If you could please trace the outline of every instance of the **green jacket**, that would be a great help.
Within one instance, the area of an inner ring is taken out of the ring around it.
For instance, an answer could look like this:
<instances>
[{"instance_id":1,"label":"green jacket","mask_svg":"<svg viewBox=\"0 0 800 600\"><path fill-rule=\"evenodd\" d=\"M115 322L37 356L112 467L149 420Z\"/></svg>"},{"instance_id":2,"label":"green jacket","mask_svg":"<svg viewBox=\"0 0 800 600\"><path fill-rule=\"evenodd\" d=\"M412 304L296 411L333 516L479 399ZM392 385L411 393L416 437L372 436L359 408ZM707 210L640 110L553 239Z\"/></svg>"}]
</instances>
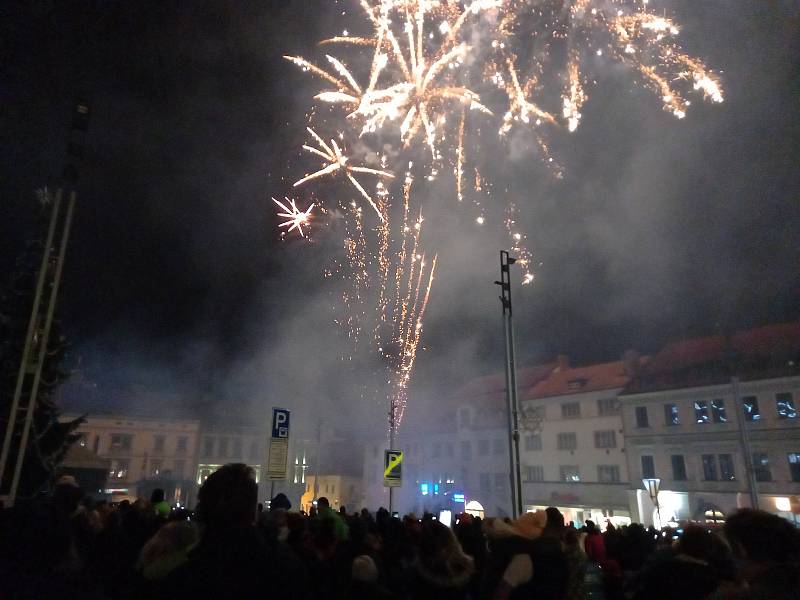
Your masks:
<instances>
[{"instance_id":1,"label":"green jacket","mask_svg":"<svg viewBox=\"0 0 800 600\"><path fill-rule=\"evenodd\" d=\"M346 523L339 514L329 507L322 507L318 509L318 517L323 521L331 520L333 522L334 532L338 540L342 541L349 539L349 530Z\"/></svg>"}]
</instances>

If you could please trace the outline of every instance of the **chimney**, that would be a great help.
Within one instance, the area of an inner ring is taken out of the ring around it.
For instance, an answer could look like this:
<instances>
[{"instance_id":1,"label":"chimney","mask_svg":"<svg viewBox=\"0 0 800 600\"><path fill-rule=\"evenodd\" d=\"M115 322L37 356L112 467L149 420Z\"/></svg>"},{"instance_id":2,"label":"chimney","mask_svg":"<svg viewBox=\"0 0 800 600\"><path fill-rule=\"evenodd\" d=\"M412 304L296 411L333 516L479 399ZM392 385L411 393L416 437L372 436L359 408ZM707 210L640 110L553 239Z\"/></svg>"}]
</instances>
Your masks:
<instances>
[{"instance_id":1,"label":"chimney","mask_svg":"<svg viewBox=\"0 0 800 600\"><path fill-rule=\"evenodd\" d=\"M640 360L639 352L631 349L624 352L622 358L624 373L631 378L635 377L638 372Z\"/></svg>"},{"instance_id":2,"label":"chimney","mask_svg":"<svg viewBox=\"0 0 800 600\"><path fill-rule=\"evenodd\" d=\"M558 370L563 371L570 369L569 358L567 355L558 355L557 360Z\"/></svg>"}]
</instances>

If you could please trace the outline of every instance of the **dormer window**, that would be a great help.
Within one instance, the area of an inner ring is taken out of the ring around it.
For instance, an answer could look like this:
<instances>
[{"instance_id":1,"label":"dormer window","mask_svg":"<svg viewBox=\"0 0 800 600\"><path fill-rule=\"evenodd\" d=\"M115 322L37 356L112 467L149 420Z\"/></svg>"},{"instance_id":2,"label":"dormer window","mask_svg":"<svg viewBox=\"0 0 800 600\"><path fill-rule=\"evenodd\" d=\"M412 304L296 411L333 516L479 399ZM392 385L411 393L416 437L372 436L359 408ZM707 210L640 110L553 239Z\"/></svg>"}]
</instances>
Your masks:
<instances>
[{"instance_id":1,"label":"dormer window","mask_svg":"<svg viewBox=\"0 0 800 600\"><path fill-rule=\"evenodd\" d=\"M586 378L577 378L568 381L568 386L570 390L576 390L581 388L585 386L588 381Z\"/></svg>"}]
</instances>

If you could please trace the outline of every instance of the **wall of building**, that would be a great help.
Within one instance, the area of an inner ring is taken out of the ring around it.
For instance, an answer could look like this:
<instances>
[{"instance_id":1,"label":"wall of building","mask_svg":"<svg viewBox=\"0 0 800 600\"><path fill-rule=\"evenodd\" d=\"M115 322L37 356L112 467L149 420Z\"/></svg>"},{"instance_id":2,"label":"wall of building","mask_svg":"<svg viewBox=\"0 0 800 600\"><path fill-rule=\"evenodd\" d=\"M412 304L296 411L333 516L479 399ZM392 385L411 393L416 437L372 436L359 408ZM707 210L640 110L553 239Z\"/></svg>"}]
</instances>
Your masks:
<instances>
[{"instance_id":1,"label":"wall of building","mask_svg":"<svg viewBox=\"0 0 800 600\"><path fill-rule=\"evenodd\" d=\"M800 377L784 377L775 379L741 382L740 390L741 399L757 398L758 418L752 421L745 419L735 403L733 388L731 384L623 395L623 422L627 441L629 466L634 488L642 487L641 478L652 475L660 479L661 490L684 500L673 502L674 509L661 510L663 518L702 518L707 508L718 507L725 515L737 508L751 505L744 448L739 426L747 428L752 453L756 454L757 486L761 508L790 517L785 509L787 497L800 494L800 405ZM779 409L778 400L793 400L796 410ZM649 506L640 517L646 522L652 521L653 516ZM651 461L653 472L645 472ZM642 422L645 410L648 422Z\"/></svg>"},{"instance_id":2,"label":"wall of building","mask_svg":"<svg viewBox=\"0 0 800 600\"><path fill-rule=\"evenodd\" d=\"M342 475L308 475L306 479L306 486L300 502L302 510L309 512L316 498L324 497L328 499L331 508L338 511L343 505L349 513L358 512L361 508L361 501L363 494L361 477Z\"/></svg>"},{"instance_id":3,"label":"wall of building","mask_svg":"<svg viewBox=\"0 0 800 600\"><path fill-rule=\"evenodd\" d=\"M151 488L164 487L172 500L187 504L193 502L195 489L192 483L196 463L199 428L199 421L183 421L121 416L91 416L76 430L81 437L77 444L110 461L107 484L113 499L135 499L139 496L148 496ZM75 417L65 415L63 419L71 419Z\"/></svg>"},{"instance_id":4,"label":"wall of building","mask_svg":"<svg viewBox=\"0 0 800 600\"><path fill-rule=\"evenodd\" d=\"M620 388L524 400L521 407L530 414L537 416L538 427L522 432L520 441L523 488L523 503L528 510L555 505L567 513L570 520L582 521L589 518L617 518L611 521L624 522L631 513L627 493L629 479L621 414L617 398Z\"/></svg>"},{"instance_id":5,"label":"wall of building","mask_svg":"<svg viewBox=\"0 0 800 600\"><path fill-rule=\"evenodd\" d=\"M253 469L259 488L259 502L267 501L271 487L266 478L265 466L267 459L267 440L265 430L261 428L251 427L234 426L222 423L206 424L201 433L195 477L196 485L201 485L209 475L222 466L229 463L245 463Z\"/></svg>"}]
</instances>

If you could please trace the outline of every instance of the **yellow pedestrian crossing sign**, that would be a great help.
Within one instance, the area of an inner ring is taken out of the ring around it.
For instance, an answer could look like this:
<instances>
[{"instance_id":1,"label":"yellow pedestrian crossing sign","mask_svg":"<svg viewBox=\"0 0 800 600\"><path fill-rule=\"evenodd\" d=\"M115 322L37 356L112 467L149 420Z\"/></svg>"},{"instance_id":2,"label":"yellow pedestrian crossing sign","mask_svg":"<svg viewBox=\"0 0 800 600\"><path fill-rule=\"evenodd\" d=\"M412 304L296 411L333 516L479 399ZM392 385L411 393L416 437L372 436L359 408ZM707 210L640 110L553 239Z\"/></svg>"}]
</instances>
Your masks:
<instances>
[{"instance_id":1,"label":"yellow pedestrian crossing sign","mask_svg":"<svg viewBox=\"0 0 800 600\"><path fill-rule=\"evenodd\" d=\"M403 452L398 450L385 450L384 471L384 487L399 487L402 483L402 470Z\"/></svg>"}]
</instances>

